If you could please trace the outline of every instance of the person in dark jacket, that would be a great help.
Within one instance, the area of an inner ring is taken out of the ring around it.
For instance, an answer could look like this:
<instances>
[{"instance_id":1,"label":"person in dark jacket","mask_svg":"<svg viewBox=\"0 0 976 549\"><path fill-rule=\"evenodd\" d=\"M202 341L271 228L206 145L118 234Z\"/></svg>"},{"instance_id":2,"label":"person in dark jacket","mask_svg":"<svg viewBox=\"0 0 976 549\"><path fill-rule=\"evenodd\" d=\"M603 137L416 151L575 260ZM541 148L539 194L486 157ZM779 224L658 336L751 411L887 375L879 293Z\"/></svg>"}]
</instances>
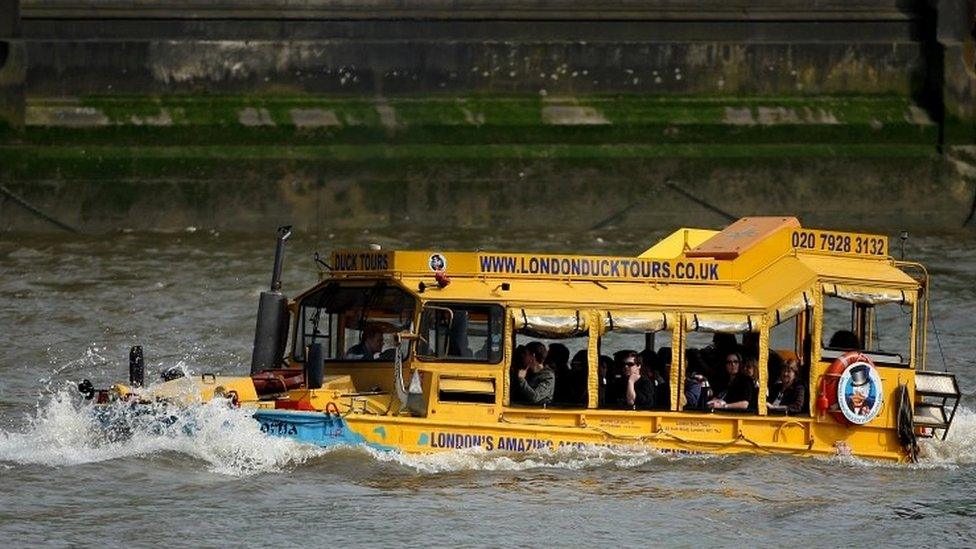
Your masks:
<instances>
[{"instance_id":1,"label":"person in dark jacket","mask_svg":"<svg viewBox=\"0 0 976 549\"><path fill-rule=\"evenodd\" d=\"M517 372L514 399L517 403L535 405L546 405L552 402L555 386L555 375L553 371L544 365L547 352L545 344L535 341L527 345L522 354L522 367Z\"/></svg>"},{"instance_id":2,"label":"person in dark jacket","mask_svg":"<svg viewBox=\"0 0 976 549\"><path fill-rule=\"evenodd\" d=\"M687 376L684 383L684 410L708 410L707 403L712 400L713 393L708 376L708 367L701 358L699 351L695 349L687 349L685 353L686 366L685 371Z\"/></svg>"},{"instance_id":3,"label":"person in dark jacket","mask_svg":"<svg viewBox=\"0 0 976 549\"><path fill-rule=\"evenodd\" d=\"M573 385L574 381L569 359L570 355L569 349L565 345L558 343L550 343L545 360L545 366L553 371L555 379L555 385L553 403L565 405L573 403Z\"/></svg>"},{"instance_id":4,"label":"person in dark jacket","mask_svg":"<svg viewBox=\"0 0 976 549\"><path fill-rule=\"evenodd\" d=\"M588 357L586 349L582 349L574 355L569 364L570 380L571 387L568 393L568 403L572 405L586 407L587 403L588 387ZM557 390L558 388L558 377L557 379Z\"/></svg>"},{"instance_id":5,"label":"person in dark jacket","mask_svg":"<svg viewBox=\"0 0 976 549\"><path fill-rule=\"evenodd\" d=\"M786 360L780 372L779 379L773 386L769 394L767 405L768 410L789 414L797 414L806 411L806 387L799 379L799 364L796 359Z\"/></svg>"},{"instance_id":6,"label":"person in dark jacket","mask_svg":"<svg viewBox=\"0 0 976 549\"><path fill-rule=\"evenodd\" d=\"M637 410L648 410L654 407L655 386L653 380L642 367L639 356L635 351L630 351L621 355L621 366L624 374L611 386L609 402L615 408Z\"/></svg>"}]
</instances>

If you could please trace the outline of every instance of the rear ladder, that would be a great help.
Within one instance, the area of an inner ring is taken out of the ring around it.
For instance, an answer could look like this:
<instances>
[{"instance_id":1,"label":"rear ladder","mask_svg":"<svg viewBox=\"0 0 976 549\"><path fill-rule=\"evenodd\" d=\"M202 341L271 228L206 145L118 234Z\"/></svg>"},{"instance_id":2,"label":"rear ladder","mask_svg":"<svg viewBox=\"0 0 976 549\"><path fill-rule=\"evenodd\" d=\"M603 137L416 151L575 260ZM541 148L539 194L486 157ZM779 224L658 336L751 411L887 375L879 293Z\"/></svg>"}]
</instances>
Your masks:
<instances>
[{"instance_id":1,"label":"rear ladder","mask_svg":"<svg viewBox=\"0 0 976 549\"><path fill-rule=\"evenodd\" d=\"M918 371L915 376L915 390L916 396L914 408L913 420L919 436L930 438L936 435L937 429L942 431L941 438L945 439L959 404L961 393L954 374L946 372L926 372Z\"/></svg>"}]
</instances>

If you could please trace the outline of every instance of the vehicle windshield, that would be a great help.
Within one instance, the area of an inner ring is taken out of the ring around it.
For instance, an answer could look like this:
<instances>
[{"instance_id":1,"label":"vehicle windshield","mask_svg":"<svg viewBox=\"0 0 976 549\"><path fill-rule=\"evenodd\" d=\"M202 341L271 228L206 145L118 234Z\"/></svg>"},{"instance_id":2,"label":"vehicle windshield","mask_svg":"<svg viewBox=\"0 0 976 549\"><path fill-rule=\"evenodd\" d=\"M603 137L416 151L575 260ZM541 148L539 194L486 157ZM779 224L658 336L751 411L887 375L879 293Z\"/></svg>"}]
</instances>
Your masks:
<instances>
[{"instance_id":1,"label":"vehicle windshield","mask_svg":"<svg viewBox=\"0 0 976 549\"><path fill-rule=\"evenodd\" d=\"M295 360L303 361L307 347L315 342L323 345L323 354L326 360L371 361L393 361L396 353L395 333L412 330L415 310L415 300L410 294L399 288L381 282L372 285L344 286L337 283L330 284L302 300L300 307L299 322L293 355ZM409 348L406 339L400 345L401 356L406 357Z\"/></svg>"}]
</instances>

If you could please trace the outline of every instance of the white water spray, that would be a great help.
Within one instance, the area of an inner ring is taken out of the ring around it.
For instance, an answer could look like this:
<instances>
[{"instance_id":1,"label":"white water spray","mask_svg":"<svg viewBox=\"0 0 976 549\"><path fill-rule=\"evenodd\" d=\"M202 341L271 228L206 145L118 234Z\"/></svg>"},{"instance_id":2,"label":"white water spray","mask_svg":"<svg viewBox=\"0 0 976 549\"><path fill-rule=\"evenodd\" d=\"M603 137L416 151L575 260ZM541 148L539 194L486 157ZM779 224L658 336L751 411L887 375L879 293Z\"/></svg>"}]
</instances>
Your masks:
<instances>
[{"instance_id":1,"label":"white water spray","mask_svg":"<svg viewBox=\"0 0 976 549\"><path fill-rule=\"evenodd\" d=\"M135 413L123 405L111 407L112 420L121 423L128 432L123 437L106 431L91 404L78 404L66 390L62 390L38 409L38 413L22 430L10 432L0 430L0 462L54 466L69 466L167 452L176 452L204 461L210 471L221 474L239 476L278 471L298 465L324 451L318 448L298 443L289 439L269 437L260 431L259 425L251 416L253 411L232 408L219 399L203 404L161 410L153 408L153 414Z\"/></svg>"}]
</instances>

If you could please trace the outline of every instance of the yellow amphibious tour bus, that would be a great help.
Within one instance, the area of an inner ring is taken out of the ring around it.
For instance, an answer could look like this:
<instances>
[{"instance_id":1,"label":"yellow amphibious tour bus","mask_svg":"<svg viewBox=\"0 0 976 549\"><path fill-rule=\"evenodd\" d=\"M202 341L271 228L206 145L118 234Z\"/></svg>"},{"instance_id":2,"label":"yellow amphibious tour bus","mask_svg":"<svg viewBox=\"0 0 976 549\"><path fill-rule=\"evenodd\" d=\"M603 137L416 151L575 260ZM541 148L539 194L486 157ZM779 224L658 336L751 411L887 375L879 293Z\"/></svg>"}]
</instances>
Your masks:
<instances>
[{"instance_id":1,"label":"yellow amphibious tour bus","mask_svg":"<svg viewBox=\"0 0 976 549\"><path fill-rule=\"evenodd\" d=\"M627 257L453 251L336 250L324 265L320 282L290 301L281 293L280 271L287 228L280 230L271 290L261 295L250 376L183 377L166 371L164 381L145 388L140 350L134 349L130 362L130 384L97 391L84 381L81 392L105 405L122 400L132 405L224 397L234 406L252 408L263 432L321 445L354 444L416 452L479 448L489 452L553 451L565 446L644 445L667 452L770 453L805 456L838 454L897 461L917 460L917 437L946 436L961 395L954 375L925 368L929 280L923 265L892 259L884 236L806 229L792 217L743 218L720 231L682 228L638 255Z\"/></svg>"}]
</instances>

